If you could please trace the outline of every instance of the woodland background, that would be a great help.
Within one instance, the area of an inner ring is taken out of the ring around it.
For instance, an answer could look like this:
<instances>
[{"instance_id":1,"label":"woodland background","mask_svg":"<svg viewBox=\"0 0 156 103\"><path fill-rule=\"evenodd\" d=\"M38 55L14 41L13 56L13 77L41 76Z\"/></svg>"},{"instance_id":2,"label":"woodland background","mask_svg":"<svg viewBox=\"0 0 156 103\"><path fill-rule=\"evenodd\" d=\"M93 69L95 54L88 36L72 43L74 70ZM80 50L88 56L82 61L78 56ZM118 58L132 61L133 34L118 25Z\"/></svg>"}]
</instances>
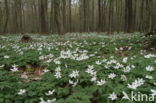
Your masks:
<instances>
[{"instance_id":1,"label":"woodland background","mask_svg":"<svg viewBox=\"0 0 156 103\"><path fill-rule=\"evenodd\" d=\"M39 33L43 34L58 33L63 34L67 32L110 32L108 33L115 32L133 32L137 31L142 32L147 32L156 29L156 0L0 0L0 34L4 34L29 33Z\"/></svg>"}]
</instances>

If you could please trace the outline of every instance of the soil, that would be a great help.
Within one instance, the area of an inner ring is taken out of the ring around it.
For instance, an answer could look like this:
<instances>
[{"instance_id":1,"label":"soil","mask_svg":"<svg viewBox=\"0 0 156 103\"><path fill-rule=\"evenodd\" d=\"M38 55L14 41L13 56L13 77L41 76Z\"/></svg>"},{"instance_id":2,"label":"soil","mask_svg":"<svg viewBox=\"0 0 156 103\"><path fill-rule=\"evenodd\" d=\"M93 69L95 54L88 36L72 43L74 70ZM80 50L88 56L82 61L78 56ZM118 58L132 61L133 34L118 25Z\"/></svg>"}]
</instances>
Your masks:
<instances>
[{"instance_id":1,"label":"soil","mask_svg":"<svg viewBox=\"0 0 156 103\"><path fill-rule=\"evenodd\" d=\"M144 50L151 51L156 51L156 37L154 38L153 38L150 40L144 42Z\"/></svg>"},{"instance_id":2,"label":"soil","mask_svg":"<svg viewBox=\"0 0 156 103\"><path fill-rule=\"evenodd\" d=\"M23 35L20 41L23 42L28 43L26 42L31 42L32 40L31 36L27 35Z\"/></svg>"}]
</instances>

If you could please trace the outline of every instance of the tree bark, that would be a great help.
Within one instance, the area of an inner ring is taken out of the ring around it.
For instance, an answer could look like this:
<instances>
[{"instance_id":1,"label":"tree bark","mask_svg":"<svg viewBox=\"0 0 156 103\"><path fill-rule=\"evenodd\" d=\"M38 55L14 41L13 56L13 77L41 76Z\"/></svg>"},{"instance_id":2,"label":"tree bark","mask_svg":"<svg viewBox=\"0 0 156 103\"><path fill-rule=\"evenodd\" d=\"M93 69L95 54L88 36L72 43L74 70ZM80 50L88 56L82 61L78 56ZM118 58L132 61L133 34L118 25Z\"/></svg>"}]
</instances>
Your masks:
<instances>
[{"instance_id":1,"label":"tree bark","mask_svg":"<svg viewBox=\"0 0 156 103\"><path fill-rule=\"evenodd\" d=\"M55 11L54 9L55 13L55 21L57 26L57 30L59 34L64 34L64 29L62 23L63 23L63 19L61 13L62 15L61 10L61 0L54 0L54 5Z\"/></svg>"},{"instance_id":2,"label":"tree bark","mask_svg":"<svg viewBox=\"0 0 156 103\"><path fill-rule=\"evenodd\" d=\"M42 35L43 34L47 34L48 33L48 29L46 20L47 12L47 0L40 0L40 16L41 30Z\"/></svg>"},{"instance_id":3,"label":"tree bark","mask_svg":"<svg viewBox=\"0 0 156 103\"><path fill-rule=\"evenodd\" d=\"M5 12L6 18L6 20L5 20L3 33L7 33L7 28L9 17L9 13L8 0L5 0L5 6L6 14Z\"/></svg>"}]
</instances>

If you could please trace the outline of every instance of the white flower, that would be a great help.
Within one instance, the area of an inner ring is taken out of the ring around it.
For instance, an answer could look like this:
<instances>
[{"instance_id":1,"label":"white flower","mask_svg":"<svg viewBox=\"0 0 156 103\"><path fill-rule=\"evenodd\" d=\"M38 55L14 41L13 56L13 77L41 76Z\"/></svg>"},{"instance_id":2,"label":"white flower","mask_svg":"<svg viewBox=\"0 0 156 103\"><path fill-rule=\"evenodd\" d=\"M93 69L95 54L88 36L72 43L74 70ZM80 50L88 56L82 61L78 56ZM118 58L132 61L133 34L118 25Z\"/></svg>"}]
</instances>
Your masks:
<instances>
[{"instance_id":1,"label":"white flower","mask_svg":"<svg viewBox=\"0 0 156 103\"><path fill-rule=\"evenodd\" d=\"M116 74L112 73L108 75L108 78L113 79L116 77Z\"/></svg>"},{"instance_id":2,"label":"white flower","mask_svg":"<svg viewBox=\"0 0 156 103\"><path fill-rule=\"evenodd\" d=\"M39 59L40 60L44 60L46 58L44 56L40 56Z\"/></svg>"},{"instance_id":3,"label":"white flower","mask_svg":"<svg viewBox=\"0 0 156 103\"><path fill-rule=\"evenodd\" d=\"M107 69L109 69L109 66L107 65L103 66Z\"/></svg>"},{"instance_id":4,"label":"white flower","mask_svg":"<svg viewBox=\"0 0 156 103\"><path fill-rule=\"evenodd\" d=\"M103 59L102 62L106 62L107 60L108 59Z\"/></svg>"},{"instance_id":5,"label":"white flower","mask_svg":"<svg viewBox=\"0 0 156 103\"><path fill-rule=\"evenodd\" d=\"M61 62L59 60L55 59L54 62L56 64L61 64Z\"/></svg>"},{"instance_id":6,"label":"white flower","mask_svg":"<svg viewBox=\"0 0 156 103\"><path fill-rule=\"evenodd\" d=\"M97 85L100 86L104 85L106 82L106 81L101 79L100 81L97 81Z\"/></svg>"},{"instance_id":7,"label":"white flower","mask_svg":"<svg viewBox=\"0 0 156 103\"><path fill-rule=\"evenodd\" d=\"M60 54L60 58L67 59L65 58L70 58L72 54L73 53L69 50L67 51L61 51Z\"/></svg>"},{"instance_id":8,"label":"white flower","mask_svg":"<svg viewBox=\"0 0 156 103\"><path fill-rule=\"evenodd\" d=\"M50 71L48 69L44 69L44 70L42 71L46 73Z\"/></svg>"},{"instance_id":9,"label":"white flower","mask_svg":"<svg viewBox=\"0 0 156 103\"><path fill-rule=\"evenodd\" d=\"M56 98L55 98L51 100L46 100L48 101L43 100L43 98L40 98L40 102L38 103L54 103L56 100Z\"/></svg>"},{"instance_id":10,"label":"white flower","mask_svg":"<svg viewBox=\"0 0 156 103\"><path fill-rule=\"evenodd\" d=\"M89 74L93 74L94 70L89 68L84 72L87 72Z\"/></svg>"},{"instance_id":11,"label":"white flower","mask_svg":"<svg viewBox=\"0 0 156 103\"><path fill-rule=\"evenodd\" d=\"M57 79L62 77L61 74L61 69L59 65L58 67L56 67L55 71L55 75L54 75Z\"/></svg>"},{"instance_id":12,"label":"white flower","mask_svg":"<svg viewBox=\"0 0 156 103\"><path fill-rule=\"evenodd\" d=\"M155 69L151 66L147 66L145 69L150 72L154 70Z\"/></svg>"},{"instance_id":13,"label":"white flower","mask_svg":"<svg viewBox=\"0 0 156 103\"><path fill-rule=\"evenodd\" d=\"M153 79L153 77L149 75L146 75L145 78L149 79Z\"/></svg>"},{"instance_id":14,"label":"white flower","mask_svg":"<svg viewBox=\"0 0 156 103\"><path fill-rule=\"evenodd\" d=\"M107 61L107 64L116 64L117 62L117 61L113 59L114 60Z\"/></svg>"},{"instance_id":15,"label":"white flower","mask_svg":"<svg viewBox=\"0 0 156 103\"><path fill-rule=\"evenodd\" d=\"M11 66L13 67L14 68L18 67L19 66L15 64Z\"/></svg>"},{"instance_id":16,"label":"white flower","mask_svg":"<svg viewBox=\"0 0 156 103\"><path fill-rule=\"evenodd\" d=\"M115 48L115 51L118 51L118 48Z\"/></svg>"},{"instance_id":17,"label":"white flower","mask_svg":"<svg viewBox=\"0 0 156 103\"><path fill-rule=\"evenodd\" d=\"M50 91L49 89L48 93L44 93L48 96L51 95L56 91L54 90Z\"/></svg>"},{"instance_id":18,"label":"white flower","mask_svg":"<svg viewBox=\"0 0 156 103\"><path fill-rule=\"evenodd\" d=\"M125 66L127 67L122 70L124 71L122 72L129 73L131 70L130 66Z\"/></svg>"},{"instance_id":19,"label":"white flower","mask_svg":"<svg viewBox=\"0 0 156 103\"><path fill-rule=\"evenodd\" d=\"M156 94L156 90L151 89L152 94L151 95L155 96Z\"/></svg>"},{"instance_id":20,"label":"white flower","mask_svg":"<svg viewBox=\"0 0 156 103\"><path fill-rule=\"evenodd\" d=\"M78 84L78 80L77 78L76 82L75 82L71 80L69 80L69 84L72 84L73 88L74 87Z\"/></svg>"},{"instance_id":21,"label":"white flower","mask_svg":"<svg viewBox=\"0 0 156 103\"><path fill-rule=\"evenodd\" d=\"M123 63L127 63L128 59L128 57L123 58L123 62L122 60Z\"/></svg>"},{"instance_id":22,"label":"white flower","mask_svg":"<svg viewBox=\"0 0 156 103\"><path fill-rule=\"evenodd\" d=\"M89 56L88 55L84 53L85 54L82 54L78 57L75 59L78 61L84 60L89 58Z\"/></svg>"},{"instance_id":23,"label":"white flower","mask_svg":"<svg viewBox=\"0 0 156 103\"><path fill-rule=\"evenodd\" d=\"M44 62L49 63L52 61L52 60L53 59L49 59Z\"/></svg>"},{"instance_id":24,"label":"white flower","mask_svg":"<svg viewBox=\"0 0 156 103\"><path fill-rule=\"evenodd\" d=\"M130 67L134 69L136 67L134 65L130 65L132 66Z\"/></svg>"},{"instance_id":25,"label":"white flower","mask_svg":"<svg viewBox=\"0 0 156 103\"><path fill-rule=\"evenodd\" d=\"M89 70L90 69L93 69L94 67L94 65L88 65Z\"/></svg>"},{"instance_id":26,"label":"white flower","mask_svg":"<svg viewBox=\"0 0 156 103\"><path fill-rule=\"evenodd\" d=\"M119 63L116 63L116 67L117 66L121 68L125 67L121 64Z\"/></svg>"},{"instance_id":27,"label":"white flower","mask_svg":"<svg viewBox=\"0 0 156 103\"><path fill-rule=\"evenodd\" d=\"M92 76L95 76L96 74L96 70L95 72L92 68L88 68L85 72L86 72Z\"/></svg>"},{"instance_id":28,"label":"white flower","mask_svg":"<svg viewBox=\"0 0 156 103\"><path fill-rule=\"evenodd\" d=\"M6 55L3 57L6 59L10 58L10 56Z\"/></svg>"},{"instance_id":29,"label":"white flower","mask_svg":"<svg viewBox=\"0 0 156 103\"><path fill-rule=\"evenodd\" d=\"M123 81L127 81L127 77L125 75L121 75L121 80Z\"/></svg>"},{"instance_id":30,"label":"white flower","mask_svg":"<svg viewBox=\"0 0 156 103\"><path fill-rule=\"evenodd\" d=\"M99 65L103 64L99 61L96 61L97 66L98 65Z\"/></svg>"},{"instance_id":31,"label":"white flower","mask_svg":"<svg viewBox=\"0 0 156 103\"><path fill-rule=\"evenodd\" d=\"M14 65L16 64L12 65L12 68L10 70L13 72L17 72L18 70L17 66L19 65Z\"/></svg>"},{"instance_id":32,"label":"white flower","mask_svg":"<svg viewBox=\"0 0 156 103\"><path fill-rule=\"evenodd\" d=\"M73 71L72 72L69 76L71 78L75 78L79 76L79 71L77 70Z\"/></svg>"},{"instance_id":33,"label":"white flower","mask_svg":"<svg viewBox=\"0 0 156 103\"><path fill-rule=\"evenodd\" d=\"M14 68L10 69L12 72L17 72L18 70L18 68Z\"/></svg>"},{"instance_id":34,"label":"white flower","mask_svg":"<svg viewBox=\"0 0 156 103\"><path fill-rule=\"evenodd\" d=\"M39 47L37 50L40 51L43 49Z\"/></svg>"},{"instance_id":35,"label":"white flower","mask_svg":"<svg viewBox=\"0 0 156 103\"><path fill-rule=\"evenodd\" d=\"M108 99L109 97L112 101L117 99L117 95L113 92L111 95L110 93Z\"/></svg>"},{"instance_id":36,"label":"white flower","mask_svg":"<svg viewBox=\"0 0 156 103\"><path fill-rule=\"evenodd\" d=\"M54 75L57 79L62 77L61 74L61 72L55 72L55 75Z\"/></svg>"},{"instance_id":37,"label":"white flower","mask_svg":"<svg viewBox=\"0 0 156 103\"><path fill-rule=\"evenodd\" d=\"M68 65L66 64L65 63L65 67L68 68Z\"/></svg>"},{"instance_id":38,"label":"white flower","mask_svg":"<svg viewBox=\"0 0 156 103\"><path fill-rule=\"evenodd\" d=\"M140 86L144 84L145 80L144 81L141 77L141 79L140 78L136 79L133 83L132 81L132 84L128 84L128 88L135 89L136 89Z\"/></svg>"},{"instance_id":39,"label":"white flower","mask_svg":"<svg viewBox=\"0 0 156 103\"><path fill-rule=\"evenodd\" d=\"M73 84L75 83L71 80L69 80L69 84Z\"/></svg>"},{"instance_id":40,"label":"white flower","mask_svg":"<svg viewBox=\"0 0 156 103\"><path fill-rule=\"evenodd\" d=\"M60 66L58 66L55 70L55 72L60 72L61 70Z\"/></svg>"},{"instance_id":41,"label":"white flower","mask_svg":"<svg viewBox=\"0 0 156 103\"><path fill-rule=\"evenodd\" d=\"M145 58L149 58L156 57L156 55L152 54L149 54L144 56Z\"/></svg>"},{"instance_id":42,"label":"white flower","mask_svg":"<svg viewBox=\"0 0 156 103\"><path fill-rule=\"evenodd\" d=\"M27 92L26 91L25 89L20 89L18 93L18 95L22 95Z\"/></svg>"},{"instance_id":43,"label":"white flower","mask_svg":"<svg viewBox=\"0 0 156 103\"><path fill-rule=\"evenodd\" d=\"M50 55L46 55L48 56L46 57L53 58L54 55L53 54L49 54Z\"/></svg>"},{"instance_id":44,"label":"white flower","mask_svg":"<svg viewBox=\"0 0 156 103\"><path fill-rule=\"evenodd\" d=\"M1 65L0 68L3 68L4 66L5 65Z\"/></svg>"},{"instance_id":45,"label":"white flower","mask_svg":"<svg viewBox=\"0 0 156 103\"><path fill-rule=\"evenodd\" d=\"M132 48L133 47L128 47L128 50L131 50Z\"/></svg>"},{"instance_id":46,"label":"white flower","mask_svg":"<svg viewBox=\"0 0 156 103\"><path fill-rule=\"evenodd\" d=\"M96 82L97 78L98 77L94 76L91 78L91 82Z\"/></svg>"},{"instance_id":47,"label":"white flower","mask_svg":"<svg viewBox=\"0 0 156 103\"><path fill-rule=\"evenodd\" d=\"M119 48L122 52L123 48L122 47Z\"/></svg>"}]
</instances>

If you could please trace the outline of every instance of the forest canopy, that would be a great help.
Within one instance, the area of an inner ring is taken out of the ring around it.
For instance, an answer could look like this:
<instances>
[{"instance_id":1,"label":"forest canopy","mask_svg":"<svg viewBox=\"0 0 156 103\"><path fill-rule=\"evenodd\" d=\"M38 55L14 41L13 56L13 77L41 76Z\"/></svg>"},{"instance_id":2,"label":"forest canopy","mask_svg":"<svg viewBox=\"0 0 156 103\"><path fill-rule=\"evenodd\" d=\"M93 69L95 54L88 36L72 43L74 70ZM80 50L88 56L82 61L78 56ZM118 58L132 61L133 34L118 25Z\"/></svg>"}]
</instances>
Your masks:
<instances>
[{"instance_id":1,"label":"forest canopy","mask_svg":"<svg viewBox=\"0 0 156 103\"><path fill-rule=\"evenodd\" d=\"M15 33L43 33L41 34L58 33L63 34L67 32L110 32L108 33L115 32L133 32L137 31L144 32L150 31L156 29L156 0L0 0L0 34Z\"/></svg>"}]
</instances>

